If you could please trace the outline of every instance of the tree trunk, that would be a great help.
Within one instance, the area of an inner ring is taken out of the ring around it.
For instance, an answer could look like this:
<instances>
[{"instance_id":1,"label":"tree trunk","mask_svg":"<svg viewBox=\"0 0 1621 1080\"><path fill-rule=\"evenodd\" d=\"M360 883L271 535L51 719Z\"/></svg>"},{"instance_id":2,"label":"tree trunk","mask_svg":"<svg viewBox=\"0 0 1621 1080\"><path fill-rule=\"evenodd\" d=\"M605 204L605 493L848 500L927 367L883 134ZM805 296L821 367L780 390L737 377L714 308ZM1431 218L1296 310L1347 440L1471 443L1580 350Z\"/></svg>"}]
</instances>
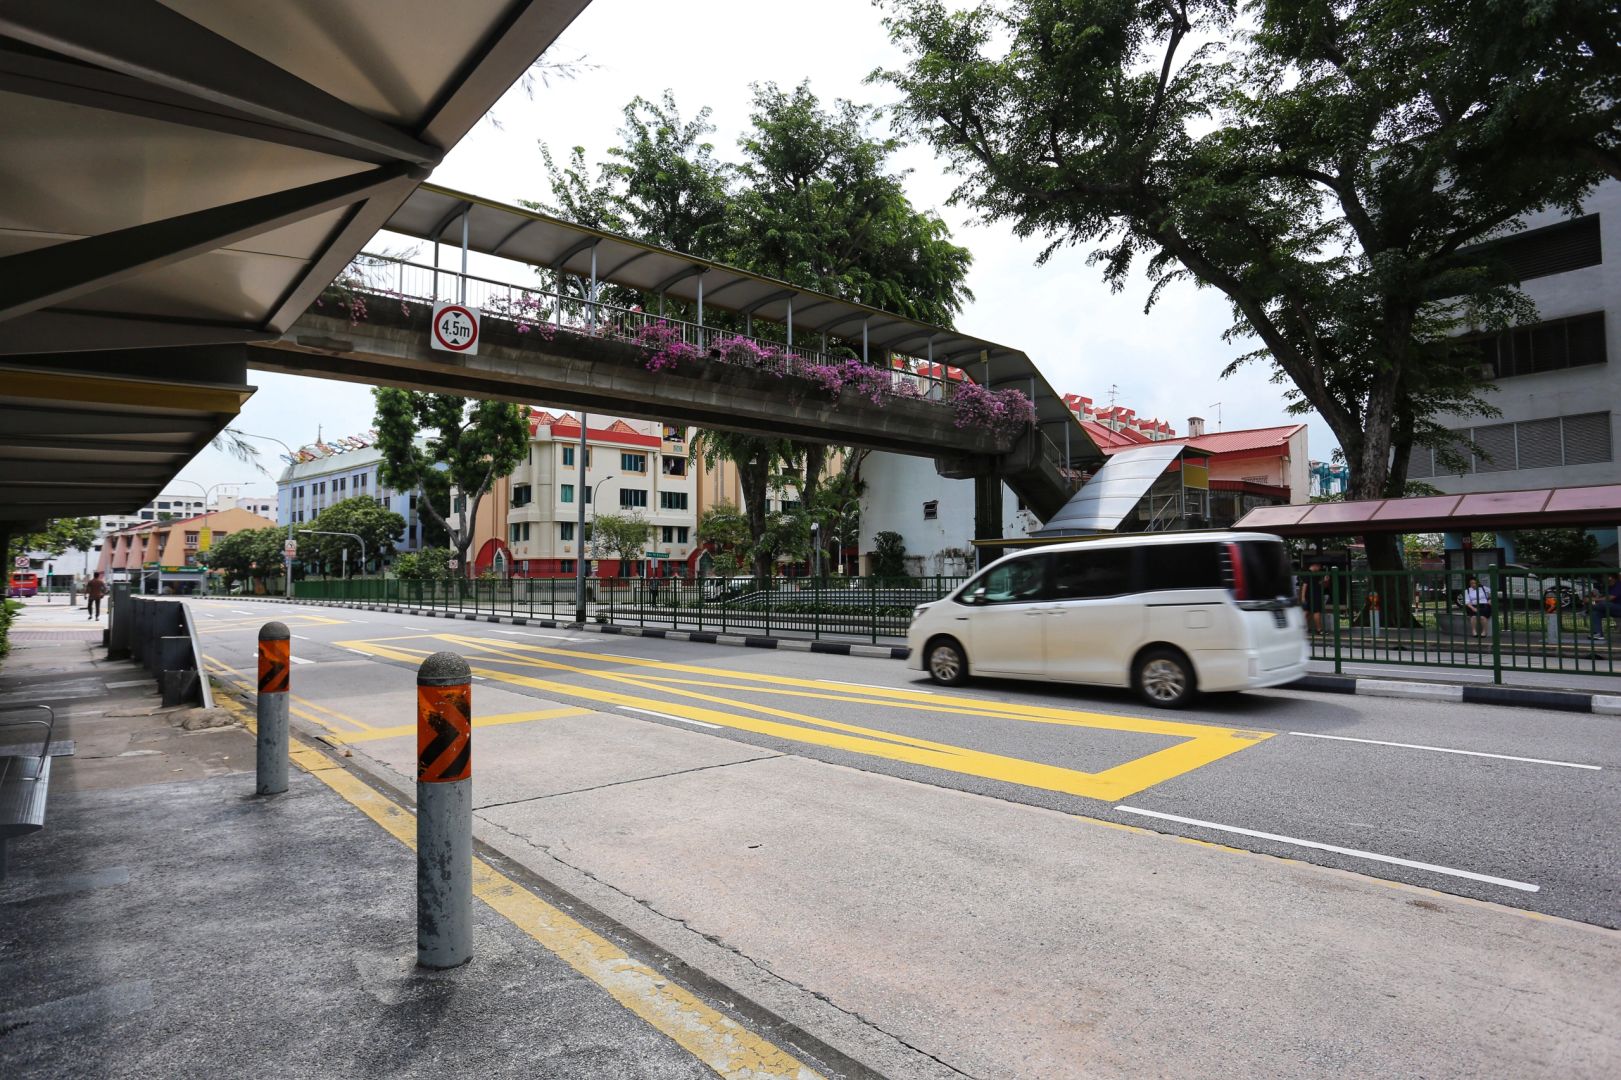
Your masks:
<instances>
[{"instance_id":1,"label":"tree trunk","mask_svg":"<svg viewBox=\"0 0 1621 1080\"><path fill-rule=\"evenodd\" d=\"M737 466L744 500L744 511L752 537L756 545L765 534L767 518L767 500L769 484L769 462L756 457L745 463L739 462ZM751 549L751 571L754 577L762 580L770 578L772 557L770 553L756 548Z\"/></svg>"}]
</instances>

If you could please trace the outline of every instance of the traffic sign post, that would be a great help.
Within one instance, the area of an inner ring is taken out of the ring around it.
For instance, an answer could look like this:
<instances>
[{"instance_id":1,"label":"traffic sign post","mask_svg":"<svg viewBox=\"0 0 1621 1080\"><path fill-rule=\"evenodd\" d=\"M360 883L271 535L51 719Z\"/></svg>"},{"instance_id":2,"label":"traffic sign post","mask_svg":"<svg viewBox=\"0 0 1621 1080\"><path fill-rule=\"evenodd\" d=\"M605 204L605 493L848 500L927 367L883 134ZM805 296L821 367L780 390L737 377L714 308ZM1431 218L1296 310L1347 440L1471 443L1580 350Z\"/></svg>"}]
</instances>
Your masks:
<instances>
[{"instance_id":1,"label":"traffic sign post","mask_svg":"<svg viewBox=\"0 0 1621 1080\"><path fill-rule=\"evenodd\" d=\"M480 326L480 310L458 303L435 303L431 325L430 342L433 349L469 355L477 355Z\"/></svg>"}]
</instances>

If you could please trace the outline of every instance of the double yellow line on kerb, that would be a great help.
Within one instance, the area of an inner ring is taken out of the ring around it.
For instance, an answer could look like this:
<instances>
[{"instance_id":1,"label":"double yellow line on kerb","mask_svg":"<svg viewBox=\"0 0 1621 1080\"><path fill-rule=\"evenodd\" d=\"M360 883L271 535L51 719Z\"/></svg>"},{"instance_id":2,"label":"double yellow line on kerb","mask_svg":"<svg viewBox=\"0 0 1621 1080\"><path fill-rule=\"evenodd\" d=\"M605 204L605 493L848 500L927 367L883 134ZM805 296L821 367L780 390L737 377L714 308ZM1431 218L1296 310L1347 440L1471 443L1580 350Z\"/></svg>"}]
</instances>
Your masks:
<instances>
[{"instance_id":1,"label":"double yellow line on kerb","mask_svg":"<svg viewBox=\"0 0 1621 1080\"><path fill-rule=\"evenodd\" d=\"M476 856L473 861L473 895L621 1004L682 1047L720 1076L733 1080L765 1080L769 1078L824 1080L820 1073L713 1008L654 969L631 958L623 950L540 898ZM353 805L406 846L415 849L416 821L412 814L315 749L293 738L290 759ZM222 694L219 700L254 731L256 718L241 702Z\"/></svg>"}]
</instances>

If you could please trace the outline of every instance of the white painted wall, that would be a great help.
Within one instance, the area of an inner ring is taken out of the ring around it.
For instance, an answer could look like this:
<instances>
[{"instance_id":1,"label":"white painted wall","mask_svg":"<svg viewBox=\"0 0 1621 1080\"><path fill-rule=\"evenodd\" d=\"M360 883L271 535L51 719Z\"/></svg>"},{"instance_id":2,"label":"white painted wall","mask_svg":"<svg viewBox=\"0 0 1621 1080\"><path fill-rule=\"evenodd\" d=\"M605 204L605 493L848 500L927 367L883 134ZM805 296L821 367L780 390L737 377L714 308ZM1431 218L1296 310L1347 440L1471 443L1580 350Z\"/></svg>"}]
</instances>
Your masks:
<instances>
[{"instance_id":1,"label":"white painted wall","mask_svg":"<svg viewBox=\"0 0 1621 1080\"><path fill-rule=\"evenodd\" d=\"M974 482L967 480L950 480L939 476L930 458L872 452L862 463L861 475L867 486L862 501L860 543L863 571L867 569L878 531L893 531L902 534L908 555L924 560L917 572L930 575L952 572L940 564L939 553L947 548L970 548L974 533ZM1040 525L1031 514L1018 512L1016 495L1003 485L1004 538L1023 538ZM924 519L924 503L937 500L938 514L935 520Z\"/></svg>"}]
</instances>

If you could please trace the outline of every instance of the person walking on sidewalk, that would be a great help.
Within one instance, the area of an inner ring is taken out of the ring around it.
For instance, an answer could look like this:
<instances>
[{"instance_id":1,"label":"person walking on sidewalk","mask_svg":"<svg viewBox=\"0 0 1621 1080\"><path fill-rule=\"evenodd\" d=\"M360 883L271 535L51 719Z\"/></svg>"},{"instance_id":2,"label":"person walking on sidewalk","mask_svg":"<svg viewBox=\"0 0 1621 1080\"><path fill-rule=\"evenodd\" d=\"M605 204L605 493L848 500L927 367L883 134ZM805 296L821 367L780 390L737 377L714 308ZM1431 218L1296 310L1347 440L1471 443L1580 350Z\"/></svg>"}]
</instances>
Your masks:
<instances>
[{"instance_id":1,"label":"person walking on sidewalk","mask_svg":"<svg viewBox=\"0 0 1621 1080\"><path fill-rule=\"evenodd\" d=\"M96 572L86 588L86 604L88 612L87 618L93 621L100 619L102 600L107 592L107 586L102 577L101 572Z\"/></svg>"},{"instance_id":2,"label":"person walking on sidewalk","mask_svg":"<svg viewBox=\"0 0 1621 1080\"><path fill-rule=\"evenodd\" d=\"M1468 614L1472 637L1484 638L1489 631L1492 612L1490 588L1482 585L1477 577L1471 576L1464 594L1464 605Z\"/></svg>"},{"instance_id":3,"label":"person walking on sidewalk","mask_svg":"<svg viewBox=\"0 0 1621 1080\"><path fill-rule=\"evenodd\" d=\"M1590 608L1591 640L1596 641L1604 641L1603 625L1605 616L1621 619L1621 575L1611 573L1608 587L1602 596L1594 600Z\"/></svg>"}]
</instances>

